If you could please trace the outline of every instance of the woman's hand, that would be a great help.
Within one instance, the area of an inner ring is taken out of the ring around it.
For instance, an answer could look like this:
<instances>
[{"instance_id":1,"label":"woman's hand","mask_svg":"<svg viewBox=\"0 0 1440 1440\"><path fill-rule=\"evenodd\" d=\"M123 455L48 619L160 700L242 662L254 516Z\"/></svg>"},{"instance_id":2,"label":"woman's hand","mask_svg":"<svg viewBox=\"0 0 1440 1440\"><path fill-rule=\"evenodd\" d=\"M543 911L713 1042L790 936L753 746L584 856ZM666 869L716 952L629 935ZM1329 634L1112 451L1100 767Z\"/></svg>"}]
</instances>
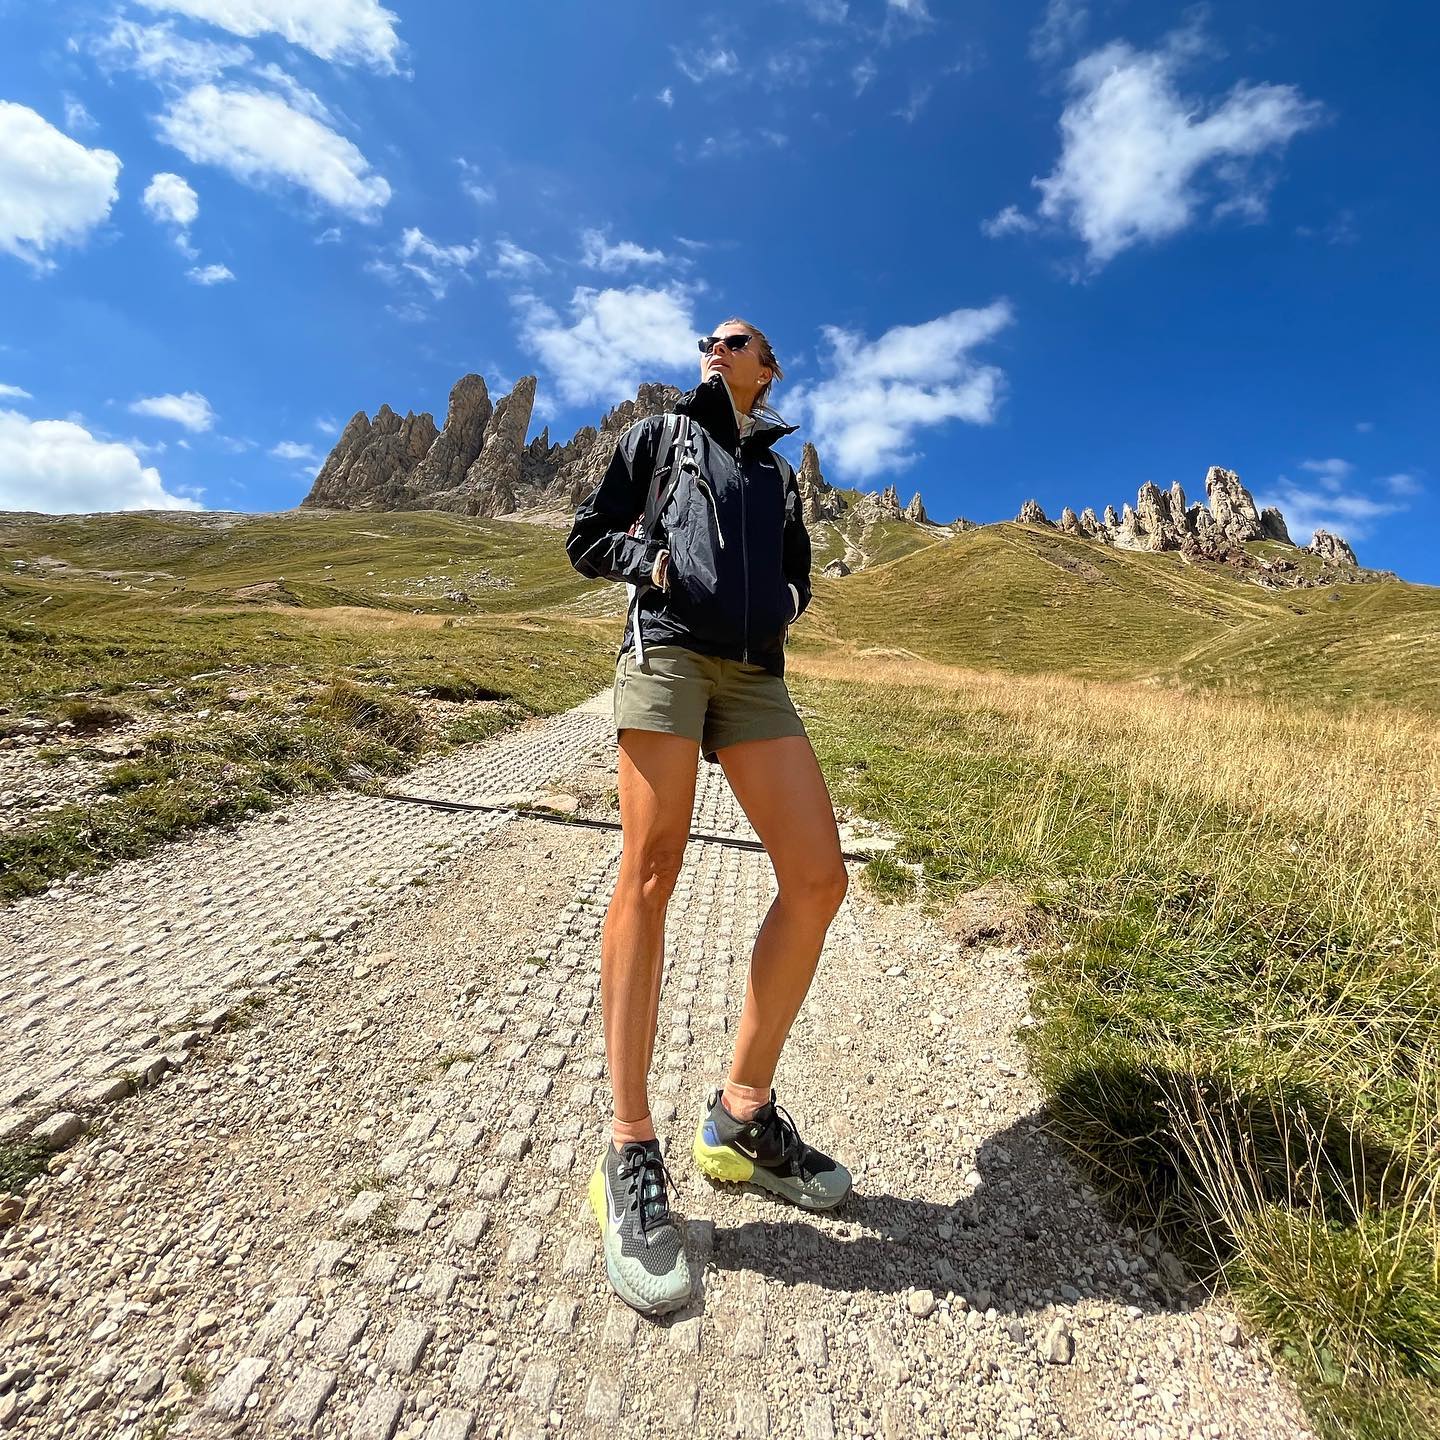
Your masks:
<instances>
[{"instance_id":1,"label":"woman's hand","mask_svg":"<svg viewBox=\"0 0 1440 1440\"><path fill-rule=\"evenodd\" d=\"M668 549L661 549L652 567L651 578L656 588L668 592L669 586L669 569L670 553Z\"/></svg>"}]
</instances>

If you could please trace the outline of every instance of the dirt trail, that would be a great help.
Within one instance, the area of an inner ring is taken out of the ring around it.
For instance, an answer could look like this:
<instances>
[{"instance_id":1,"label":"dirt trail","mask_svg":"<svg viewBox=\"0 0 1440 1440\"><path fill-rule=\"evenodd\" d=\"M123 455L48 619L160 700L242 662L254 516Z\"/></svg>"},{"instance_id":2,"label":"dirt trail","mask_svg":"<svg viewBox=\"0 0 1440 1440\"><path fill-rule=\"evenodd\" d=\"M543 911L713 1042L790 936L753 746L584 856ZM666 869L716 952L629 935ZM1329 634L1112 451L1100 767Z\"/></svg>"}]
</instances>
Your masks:
<instances>
[{"instance_id":1,"label":"dirt trail","mask_svg":"<svg viewBox=\"0 0 1440 1440\"><path fill-rule=\"evenodd\" d=\"M15 1092L90 1025L82 999L88 977L127 1041L170 1000L229 1010L171 1049L172 1074L101 1109L0 1240L0 1426L22 1435L157 1440L164 1436L470 1437L624 1433L840 1436L1306 1437L1291 1394L1218 1306L1189 1304L1133 1238L1117 1234L1047 1139L1014 1032L1025 1013L1026 983L1015 951L958 948L913 906L877 907L853 887L782 1065L781 1094L809 1138L851 1163L857 1193L834 1215L806 1216L756 1193L714 1189L696 1175L687 1151L704 1092L723 1072L753 934L774 892L766 857L713 844L692 844L674 903L652 1092L688 1227L697 1298L661 1324L640 1320L609 1295L583 1190L608 1118L598 1014L598 941L619 852L613 833L332 798L179 847L77 894L26 906L3 956L10 978L0 1004L39 994L7 1080ZM612 774L605 696L581 710L430 768L406 785L453 798L554 785L602 791ZM702 766L696 829L749 834L715 767ZM319 924L343 900L355 922L329 939L262 942ZM156 959L139 917L163 917L185 941ZM130 926L140 936L139 967L102 965ZM381 865L393 884L360 897L356 878ZM234 872L255 876L262 899L225 887Z\"/></svg>"}]
</instances>

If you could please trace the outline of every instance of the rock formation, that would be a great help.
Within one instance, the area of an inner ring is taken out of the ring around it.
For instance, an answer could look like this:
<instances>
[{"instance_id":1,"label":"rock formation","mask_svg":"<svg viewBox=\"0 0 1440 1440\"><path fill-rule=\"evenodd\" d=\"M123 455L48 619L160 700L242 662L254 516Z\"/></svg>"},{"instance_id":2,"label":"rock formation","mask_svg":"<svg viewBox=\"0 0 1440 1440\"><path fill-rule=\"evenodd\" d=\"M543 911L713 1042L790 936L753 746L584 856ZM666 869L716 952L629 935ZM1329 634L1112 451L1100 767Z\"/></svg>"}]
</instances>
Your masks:
<instances>
[{"instance_id":1,"label":"rock formation","mask_svg":"<svg viewBox=\"0 0 1440 1440\"><path fill-rule=\"evenodd\" d=\"M410 477L410 487L419 494L438 494L454 490L462 485L468 472L481 453L493 409L484 378L472 372L459 379L451 390L444 427Z\"/></svg>"},{"instance_id":2,"label":"rock formation","mask_svg":"<svg viewBox=\"0 0 1440 1440\"><path fill-rule=\"evenodd\" d=\"M536 392L536 376L523 377L512 392L503 398L495 408L485 427L480 452L470 465L461 484L449 492L432 496L430 508L450 510L469 515L487 517L509 514L520 508L519 496L527 434Z\"/></svg>"},{"instance_id":3,"label":"rock formation","mask_svg":"<svg viewBox=\"0 0 1440 1440\"><path fill-rule=\"evenodd\" d=\"M1189 503L1178 481L1165 490L1148 481L1140 486L1134 506L1124 505L1120 514L1107 504L1102 521L1090 507L1077 514L1068 506L1062 511L1058 526L1060 532L1132 550L1178 551L1183 557L1221 563L1252 574L1259 583L1273 587L1313 583L1293 560L1268 557L1245 549L1248 541L1264 540L1294 546L1282 513L1272 506L1261 511L1236 472L1216 466L1206 471L1207 504ZM1331 568L1324 583L1334 581L1336 569L1362 575L1353 552L1343 539L1322 531L1305 550L1322 558ZM1049 525L1044 513L1034 501L1027 501L1016 520L1021 524Z\"/></svg>"},{"instance_id":4,"label":"rock formation","mask_svg":"<svg viewBox=\"0 0 1440 1440\"><path fill-rule=\"evenodd\" d=\"M918 524L929 524L930 522L924 506L921 494L917 490L903 512L904 518Z\"/></svg>"},{"instance_id":5,"label":"rock formation","mask_svg":"<svg viewBox=\"0 0 1440 1440\"><path fill-rule=\"evenodd\" d=\"M1295 544L1289 534L1287 525L1281 512L1274 506L1263 508L1260 515L1260 527L1264 538L1288 545Z\"/></svg>"},{"instance_id":6,"label":"rock formation","mask_svg":"<svg viewBox=\"0 0 1440 1440\"><path fill-rule=\"evenodd\" d=\"M1323 529L1319 529L1314 532L1311 544L1305 548L1307 553L1316 555L1330 564L1351 569L1358 568L1358 562L1355 554L1348 542L1338 535Z\"/></svg>"},{"instance_id":7,"label":"rock formation","mask_svg":"<svg viewBox=\"0 0 1440 1440\"><path fill-rule=\"evenodd\" d=\"M797 475L797 486L801 499L803 516L807 524L838 518L848 506L845 498L826 482L821 471L818 453L813 443L805 442L802 448L802 459Z\"/></svg>"},{"instance_id":8,"label":"rock formation","mask_svg":"<svg viewBox=\"0 0 1440 1440\"><path fill-rule=\"evenodd\" d=\"M372 422L362 410L351 419L320 472L305 503L316 507L373 510L410 508L408 478L438 437L432 415L408 413L403 419L387 405L382 405Z\"/></svg>"},{"instance_id":9,"label":"rock formation","mask_svg":"<svg viewBox=\"0 0 1440 1440\"><path fill-rule=\"evenodd\" d=\"M851 568L843 558L836 557L825 565L822 572L825 576L834 577L842 577L852 573Z\"/></svg>"}]
</instances>

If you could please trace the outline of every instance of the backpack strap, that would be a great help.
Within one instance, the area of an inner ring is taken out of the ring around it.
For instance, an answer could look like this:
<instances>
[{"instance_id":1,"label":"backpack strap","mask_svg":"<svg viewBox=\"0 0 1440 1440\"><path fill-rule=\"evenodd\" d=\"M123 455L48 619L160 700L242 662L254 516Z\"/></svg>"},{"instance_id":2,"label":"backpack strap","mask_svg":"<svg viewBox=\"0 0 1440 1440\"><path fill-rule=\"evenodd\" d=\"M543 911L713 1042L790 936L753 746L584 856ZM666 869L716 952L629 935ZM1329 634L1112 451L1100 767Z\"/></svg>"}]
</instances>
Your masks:
<instances>
[{"instance_id":1,"label":"backpack strap","mask_svg":"<svg viewBox=\"0 0 1440 1440\"><path fill-rule=\"evenodd\" d=\"M670 412L664 416L657 447L656 457L643 514L632 528L631 534L637 533L648 540L655 538L659 518L675 489L686 457L694 451L690 418ZM632 628L637 665L646 668L639 612L641 596L651 586L627 583L628 596L627 621Z\"/></svg>"},{"instance_id":2,"label":"backpack strap","mask_svg":"<svg viewBox=\"0 0 1440 1440\"><path fill-rule=\"evenodd\" d=\"M642 533L646 539L655 539L659 519L677 485L685 457L693 447L690 418L672 412L665 415L657 447L656 459L645 507Z\"/></svg>"}]
</instances>

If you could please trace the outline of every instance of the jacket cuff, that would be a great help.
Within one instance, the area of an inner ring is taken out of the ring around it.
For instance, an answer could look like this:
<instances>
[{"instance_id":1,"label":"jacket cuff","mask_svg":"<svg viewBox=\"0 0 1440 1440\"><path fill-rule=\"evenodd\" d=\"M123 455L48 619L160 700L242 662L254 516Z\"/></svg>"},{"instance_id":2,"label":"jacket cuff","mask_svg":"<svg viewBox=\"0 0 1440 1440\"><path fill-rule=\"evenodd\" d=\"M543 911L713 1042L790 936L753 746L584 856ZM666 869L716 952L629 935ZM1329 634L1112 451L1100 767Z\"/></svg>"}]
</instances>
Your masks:
<instances>
[{"instance_id":1,"label":"jacket cuff","mask_svg":"<svg viewBox=\"0 0 1440 1440\"><path fill-rule=\"evenodd\" d=\"M624 550L621 574L626 581L639 585L650 585L653 567L662 547L659 542L643 540L635 536L625 536L624 541Z\"/></svg>"}]
</instances>

